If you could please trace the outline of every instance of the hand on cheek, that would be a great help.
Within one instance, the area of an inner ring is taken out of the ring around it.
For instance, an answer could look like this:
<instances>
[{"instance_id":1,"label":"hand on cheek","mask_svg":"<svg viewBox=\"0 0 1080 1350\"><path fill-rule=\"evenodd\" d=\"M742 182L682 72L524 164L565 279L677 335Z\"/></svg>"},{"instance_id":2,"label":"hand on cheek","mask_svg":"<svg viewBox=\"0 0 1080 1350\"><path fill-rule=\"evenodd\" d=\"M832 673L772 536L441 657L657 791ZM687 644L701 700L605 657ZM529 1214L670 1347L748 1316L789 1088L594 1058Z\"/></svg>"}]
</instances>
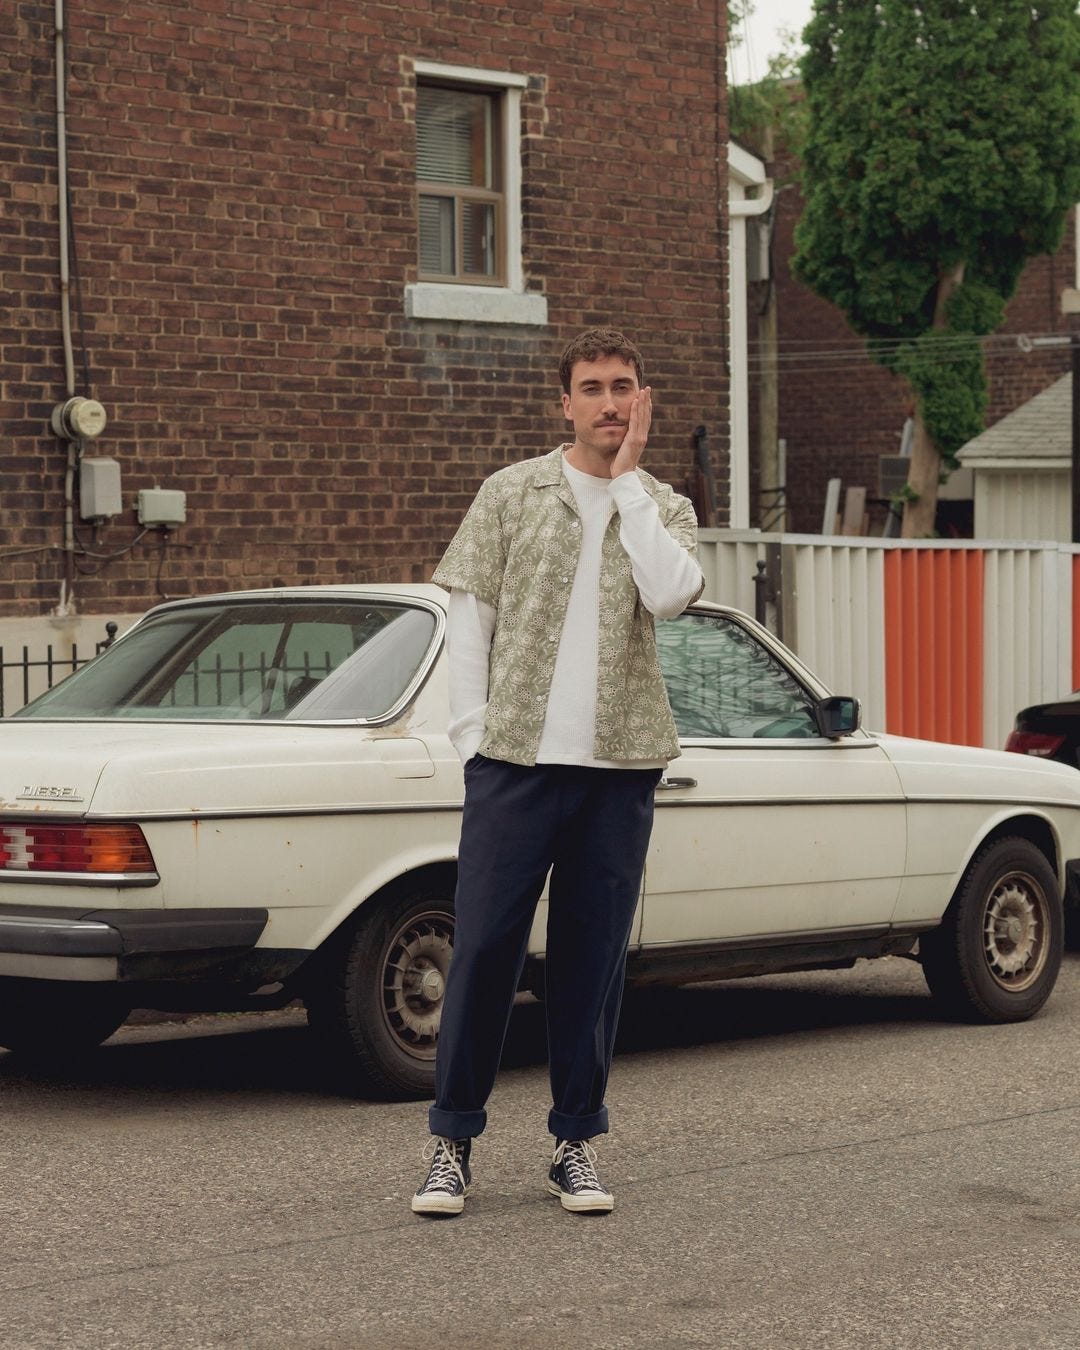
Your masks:
<instances>
[{"instance_id":1,"label":"hand on cheek","mask_svg":"<svg viewBox=\"0 0 1080 1350\"><path fill-rule=\"evenodd\" d=\"M611 474L613 478L636 469L646 445L651 422L652 409L651 400L651 388L647 386L635 394L631 404L626 435L611 465Z\"/></svg>"}]
</instances>

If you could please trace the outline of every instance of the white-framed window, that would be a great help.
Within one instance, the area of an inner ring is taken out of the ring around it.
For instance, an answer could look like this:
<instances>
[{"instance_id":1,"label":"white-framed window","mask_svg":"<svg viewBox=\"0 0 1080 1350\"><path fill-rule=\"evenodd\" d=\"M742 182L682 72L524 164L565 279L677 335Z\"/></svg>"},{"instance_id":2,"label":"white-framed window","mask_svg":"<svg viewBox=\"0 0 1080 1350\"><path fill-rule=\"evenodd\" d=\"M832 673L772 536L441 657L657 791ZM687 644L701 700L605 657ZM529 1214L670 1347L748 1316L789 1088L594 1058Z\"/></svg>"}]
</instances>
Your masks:
<instances>
[{"instance_id":1,"label":"white-framed window","mask_svg":"<svg viewBox=\"0 0 1080 1350\"><path fill-rule=\"evenodd\" d=\"M417 87L417 167L418 281L405 287L405 310L409 318L542 325L547 323L547 301L543 295L525 290L521 248L521 94L528 81L523 75L417 60L414 64Z\"/></svg>"},{"instance_id":2,"label":"white-framed window","mask_svg":"<svg viewBox=\"0 0 1080 1350\"><path fill-rule=\"evenodd\" d=\"M417 187L419 239L419 276L421 280L501 285L505 282L505 196L502 190L503 176L502 96L497 91L417 83Z\"/></svg>"}]
</instances>

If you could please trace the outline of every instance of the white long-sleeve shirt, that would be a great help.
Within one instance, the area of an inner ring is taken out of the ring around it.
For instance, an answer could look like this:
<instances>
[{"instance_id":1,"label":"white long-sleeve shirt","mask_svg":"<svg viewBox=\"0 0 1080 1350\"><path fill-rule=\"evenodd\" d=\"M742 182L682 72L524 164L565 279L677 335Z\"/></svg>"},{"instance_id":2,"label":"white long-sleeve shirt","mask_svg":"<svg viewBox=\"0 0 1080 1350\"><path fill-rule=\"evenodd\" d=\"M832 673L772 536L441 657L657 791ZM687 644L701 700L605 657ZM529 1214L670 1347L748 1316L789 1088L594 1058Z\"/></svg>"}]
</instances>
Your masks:
<instances>
[{"instance_id":1,"label":"white long-sleeve shirt","mask_svg":"<svg viewBox=\"0 0 1080 1350\"><path fill-rule=\"evenodd\" d=\"M632 576L645 607L657 618L674 617L701 592L702 574L695 560L663 527L656 504L633 472L611 479L585 474L563 459L563 471L575 498L581 522L581 547L559 645L536 762L561 763L598 767L659 767L663 761L607 761L594 758L599 622L599 587L602 541L613 510L618 510L620 540L630 560ZM448 629L450 720L448 731L463 763L475 754L483 737L491 647L497 611L466 591L451 590Z\"/></svg>"}]
</instances>

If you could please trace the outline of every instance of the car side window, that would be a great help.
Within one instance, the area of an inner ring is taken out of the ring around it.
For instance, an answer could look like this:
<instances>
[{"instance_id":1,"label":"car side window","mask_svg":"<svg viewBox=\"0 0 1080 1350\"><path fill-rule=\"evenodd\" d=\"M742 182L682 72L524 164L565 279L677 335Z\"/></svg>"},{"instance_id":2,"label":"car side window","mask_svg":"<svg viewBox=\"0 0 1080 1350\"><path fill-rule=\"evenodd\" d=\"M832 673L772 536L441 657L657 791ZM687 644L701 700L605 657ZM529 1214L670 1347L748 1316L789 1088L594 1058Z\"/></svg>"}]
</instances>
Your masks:
<instances>
[{"instance_id":1,"label":"car side window","mask_svg":"<svg viewBox=\"0 0 1080 1350\"><path fill-rule=\"evenodd\" d=\"M98 658L20 711L22 717L88 716L142 719L311 720L377 719L388 713L407 691L429 655L438 623L428 609L387 601L285 598L280 601L199 604L150 617Z\"/></svg>"},{"instance_id":2,"label":"car side window","mask_svg":"<svg viewBox=\"0 0 1080 1350\"><path fill-rule=\"evenodd\" d=\"M260 707L265 702L270 709L283 704L281 681L274 670L272 658L281 630L279 622L245 623L231 622L202 647L176 674L169 687L163 691L160 702L174 707L210 713Z\"/></svg>"},{"instance_id":3,"label":"car side window","mask_svg":"<svg viewBox=\"0 0 1080 1350\"><path fill-rule=\"evenodd\" d=\"M765 739L818 737L819 733L812 710L812 696L792 673L745 628L726 616L688 613L656 624L658 654L679 735L684 738L758 738Z\"/></svg>"},{"instance_id":4,"label":"car side window","mask_svg":"<svg viewBox=\"0 0 1080 1350\"><path fill-rule=\"evenodd\" d=\"M248 621L241 610L220 634L204 646L178 676L168 696L175 706L188 705L233 716L248 710L254 716L300 720L308 717L377 717L393 703L423 660L434 626L429 613L385 607L325 606L321 609L297 609L268 623ZM412 644L386 640L404 630L415 634ZM339 672L343 679L328 679Z\"/></svg>"}]
</instances>

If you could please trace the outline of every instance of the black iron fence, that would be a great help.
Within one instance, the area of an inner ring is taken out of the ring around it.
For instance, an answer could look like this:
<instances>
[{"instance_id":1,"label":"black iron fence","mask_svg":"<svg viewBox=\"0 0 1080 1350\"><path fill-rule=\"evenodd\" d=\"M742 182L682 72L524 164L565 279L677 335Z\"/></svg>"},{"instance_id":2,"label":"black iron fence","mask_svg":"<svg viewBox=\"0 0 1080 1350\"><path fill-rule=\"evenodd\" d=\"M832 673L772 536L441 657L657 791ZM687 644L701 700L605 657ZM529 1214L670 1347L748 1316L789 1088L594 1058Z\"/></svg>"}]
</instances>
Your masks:
<instances>
[{"instance_id":1,"label":"black iron fence","mask_svg":"<svg viewBox=\"0 0 1080 1350\"><path fill-rule=\"evenodd\" d=\"M31 658L29 645L21 646L21 655L13 654L13 649L0 645L0 718L24 706L34 697L52 687L111 645L116 636L118 625L111 621L105 625L106 637L95 645L92 652L80 652L76 643L55 649L53 644L47 644L43 656Z\"/></svg>"}]
</instances>

